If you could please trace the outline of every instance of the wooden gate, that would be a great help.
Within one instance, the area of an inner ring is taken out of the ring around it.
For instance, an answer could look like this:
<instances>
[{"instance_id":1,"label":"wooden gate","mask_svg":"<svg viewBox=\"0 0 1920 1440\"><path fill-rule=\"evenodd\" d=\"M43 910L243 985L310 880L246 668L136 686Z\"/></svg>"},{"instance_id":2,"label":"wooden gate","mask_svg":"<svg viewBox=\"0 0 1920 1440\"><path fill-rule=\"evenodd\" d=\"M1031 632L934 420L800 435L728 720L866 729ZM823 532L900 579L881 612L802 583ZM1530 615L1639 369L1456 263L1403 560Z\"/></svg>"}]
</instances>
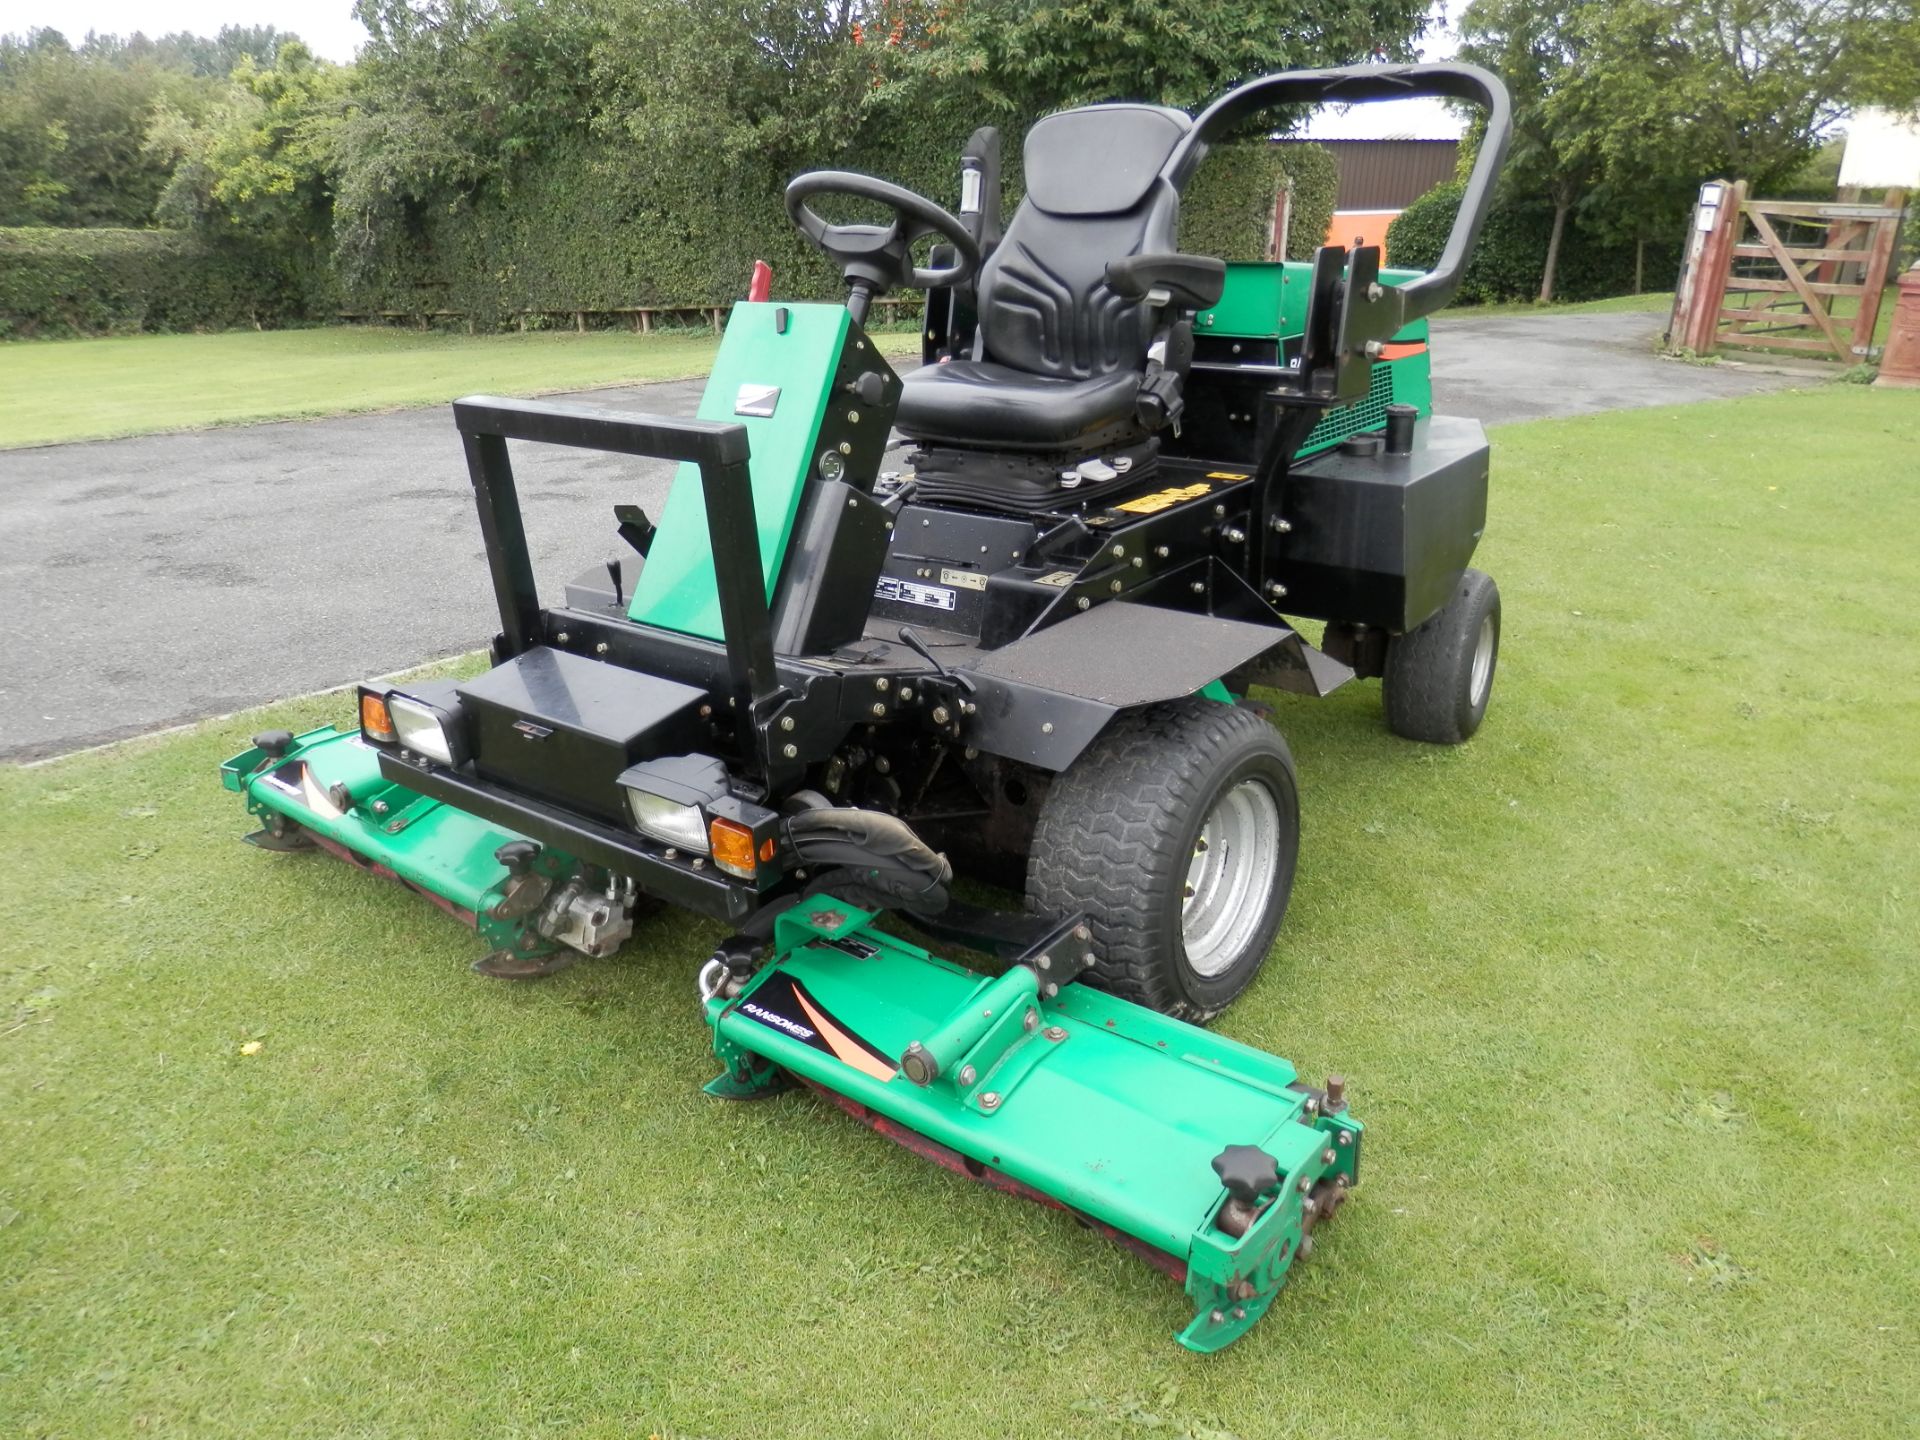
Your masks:
<instances>
[{"instance_id":1,"label":"wooden gate","mask_svg":"<svg viewBox=\"0 0 1920 1440\"><path fill-rule=\"evenodd\" d=\"M1678 295L1670 339L1702 356L1723 347L1805 353L1850 364L1870 360L1876 352L1873 337L1905 201L1905 191L1891 190L1882 204L1756 200L1748 198L1744 181L1720 187L1714 204L1704 202L1696 215L1697 247Z\"/></svg>"}]
</instances>

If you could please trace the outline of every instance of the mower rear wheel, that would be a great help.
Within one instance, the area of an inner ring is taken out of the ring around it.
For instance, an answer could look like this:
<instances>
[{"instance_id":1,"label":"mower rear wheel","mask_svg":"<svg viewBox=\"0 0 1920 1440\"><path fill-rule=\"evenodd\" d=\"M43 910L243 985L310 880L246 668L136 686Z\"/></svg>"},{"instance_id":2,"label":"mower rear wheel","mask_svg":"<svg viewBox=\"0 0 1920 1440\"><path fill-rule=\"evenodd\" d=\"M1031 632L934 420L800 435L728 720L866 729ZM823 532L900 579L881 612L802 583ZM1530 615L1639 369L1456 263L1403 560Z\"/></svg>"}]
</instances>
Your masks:
<instances>
[{"instance_id":1,"label":"mower rear wheel","mask_svg":"<svg viewBox=\"0 0 1920 1440\"><path fill-rule=\"evenodd\" d=\"M1488 708L1498 659L1501 625L1501 602L1495 582L1480 570L1467 569L1447 605L1414 630L1389 639L1382 676L1384 708L1389 728L1404 738L1440 744L1459 744L1471 737L1479 727Z\"/></svg>"},{"instance_id":2,"label":"mower rear wheel","mask_svg":"<svg viewBox=\"0 0 1920 1440\"><path fill-rule=\"evenodd\" d=\"M1088 977L1100 987L1178 1018L1202 1023L1216 1015L1250 983L1268 956L1290 895L1298 853L1298 801L1294 766L1284 739L1259 716L1234 706L1195 697L1121 714L1051 787L1034 831L1026 891L1030 909L1056 915L1082 911L1094 932L1096 960Z\"/></svg>"}]
</instances>

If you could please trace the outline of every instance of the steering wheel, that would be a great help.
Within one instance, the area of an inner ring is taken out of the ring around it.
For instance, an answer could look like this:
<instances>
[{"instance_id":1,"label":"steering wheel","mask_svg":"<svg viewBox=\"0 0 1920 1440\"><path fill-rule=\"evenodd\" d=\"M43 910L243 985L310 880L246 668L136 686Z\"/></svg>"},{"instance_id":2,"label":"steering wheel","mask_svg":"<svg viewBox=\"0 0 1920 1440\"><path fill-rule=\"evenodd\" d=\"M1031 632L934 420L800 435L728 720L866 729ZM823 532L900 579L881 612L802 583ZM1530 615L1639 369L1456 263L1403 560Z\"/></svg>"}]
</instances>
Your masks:
<instances>
[{"instance_id":1,"label":"steering wheel","mask_svg":"<svg viewBox=\"0 0 1920 1440\"><path fill-rule=\"evenodd\" d=\"M904 188L864 174L828 170L809 172L795 178L784 193L788 214L803 236L839 267L849 284L865 281L877 291L895 287L925 290L960 284L973 275L981 261L979 245L960 220L936 204ZM836 193L876 202L895 212L891 225L829 224L806 204L810 196ZM951 244L957 252L956 262L943 268L921 268L912 264L912 243L931 234Z\"/></svg>"}]
</instances>

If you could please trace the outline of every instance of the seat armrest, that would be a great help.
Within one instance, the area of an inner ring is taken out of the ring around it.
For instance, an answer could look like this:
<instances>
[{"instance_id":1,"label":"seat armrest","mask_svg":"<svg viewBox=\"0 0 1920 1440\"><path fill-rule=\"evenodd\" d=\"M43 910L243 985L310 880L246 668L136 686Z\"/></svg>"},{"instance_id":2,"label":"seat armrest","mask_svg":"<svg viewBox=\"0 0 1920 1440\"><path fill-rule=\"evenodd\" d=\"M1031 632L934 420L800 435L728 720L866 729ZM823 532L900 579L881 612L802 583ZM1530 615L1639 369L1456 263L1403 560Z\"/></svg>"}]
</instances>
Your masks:
<instances>
[{"instance_id":1,"label":"seat armrest","mask_svg":"<svg viewBox=\"0 0 1920 1440\"><path fill-rule=\"evenodd\" d=\"M1164 290L1173 301L1195 310L1207 309L1217 303L1223 291L1226 271L1225 263L1217 258L1178 253L1138 254L1108 262L1105 271L1107 288L1129 301L1145 299L1155 290Z\"/></svg>"}]
</instances>

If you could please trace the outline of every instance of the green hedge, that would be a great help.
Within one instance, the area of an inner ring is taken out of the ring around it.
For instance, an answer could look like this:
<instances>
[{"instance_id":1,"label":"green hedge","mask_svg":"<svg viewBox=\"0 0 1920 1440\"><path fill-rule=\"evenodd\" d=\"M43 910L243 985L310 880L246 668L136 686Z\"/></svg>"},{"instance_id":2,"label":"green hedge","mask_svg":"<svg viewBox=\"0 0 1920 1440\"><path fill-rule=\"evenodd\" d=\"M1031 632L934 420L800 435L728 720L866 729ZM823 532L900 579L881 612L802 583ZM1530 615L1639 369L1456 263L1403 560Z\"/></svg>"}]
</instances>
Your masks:
<instances>
[{"instance_id":1,"label":"green hedge","mask_svg":"<svg viewBox=\"0 0 1920 1440\"><path fill-rule=\"evenodd\" d=\"M309 305L308 289L296 266L246 248L211 245L180 232L105 229L0 228L0 337L13 338L226 328L238 325L280 323L303 316Z\"/></svg>"},{"instance_id":2,"label":"green hedge","mask_svg":"<svg viewBox=\"0 0 1920 1440\"><path fill-rule=\"evenodd\" d=\"M1497 194L1456 298L1466 304L1535 299L1539 293L1553 219L1551 207L1513 202ZM1567 225L1556 270L1554 299L1571 302L1631 293L1636 256L1632 242L1603 242L1583 229L1576 214ZM1441 184L1413 203L1388 227L1387 252L1392 265L1425 270L1437 262L1458 209L1464 186L1457 181ZM1651 291L1670 289L1678 276L1679 240L1648 244L1642 286Z\"/></svg>"},{"instance_id":3,"label":"green hedge","mask_svg":"<svg viewBox=\"0 0 1920 1440\"><path fill-rule=\"evenodd\" d=\"M453 310L496 324L516 311L722 304L743 295L753 260L766 259L774 268L776 293L793 298L833 298L841 287L825 261L798 237L779 200L789 175L806 166L758 159L706 165L689 156L676 165L649 164L636 148L584 138L521 169L511 184L435 206L416 206L383 224L344 288L347 306L359 310ZM1274 191L1289 167L1293 171L1295 248L1316 244L1331 217L1336 177L1332 157L1319 147L1277 148L1256 142L1218 147L1200 168L1183 208L1182 243L1188 249L1242 260L1263 257ZM869 171L936 198L952 198L964 130L933 143L889 145L884 153L851 152L821 159L820 165ZM1004 212L1010 216L1021 192L1016 153L1009 153Z\"/></svg>"}]
</instances>

